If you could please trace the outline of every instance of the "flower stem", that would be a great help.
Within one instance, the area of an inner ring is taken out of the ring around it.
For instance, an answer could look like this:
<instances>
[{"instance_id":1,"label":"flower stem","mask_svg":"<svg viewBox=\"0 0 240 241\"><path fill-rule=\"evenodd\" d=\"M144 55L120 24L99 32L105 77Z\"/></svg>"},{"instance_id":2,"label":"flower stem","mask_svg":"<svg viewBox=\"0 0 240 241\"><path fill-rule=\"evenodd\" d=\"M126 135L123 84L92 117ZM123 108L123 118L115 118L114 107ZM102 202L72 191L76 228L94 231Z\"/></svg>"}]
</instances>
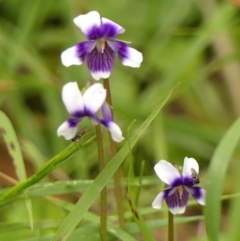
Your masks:
<instances>
[{"instance_id":1,"label":"flower stem","mask_svg":"<svg viewBox=\"0 0 240 241\"><path fill-rule=\"evenodd\" d=\"M173 214L169 211L168 212L168 241L174 241L174 218Z\"/></svg>"},{"instance_id":2,"label":"flower stem","mask_svg":"<svg viewBox=\"0 0 240 241\"><path fill-rule=\"evenodd\" d=\"M102 241L106 241L107 233L107 187L105 186L102 190L100 195L101 201L100 221L101 239ZM104 159L104 151L102 137L100 124L95 127L96 133L96 137L98 149L99 168L100 173L104 168L105 164Z\"/></svg>"},{"instance_id":3,"label":"flower stem","mask_svg":"<svg viewBox=\"0 0 240 241\"><path fill-rule=\"evenodd\" d=\"M119 224L122 229L125 229L124 209L123 200L123 196L121 184L121 179L120 168L118 168L114 175L115 192L115 196L117 205L118 216L119 220ZM103 83L105 88L107 91L107 95L106 100L108 104L112 107L112 102L111 94L110 90L109 79L104 79ZM111 157L113 157L116 155L117 151L117 144L110 137L110 145L111 153ZM112 108L111 109L112 119L114 119L113 112Z\"/></svg>"}]
</instances>

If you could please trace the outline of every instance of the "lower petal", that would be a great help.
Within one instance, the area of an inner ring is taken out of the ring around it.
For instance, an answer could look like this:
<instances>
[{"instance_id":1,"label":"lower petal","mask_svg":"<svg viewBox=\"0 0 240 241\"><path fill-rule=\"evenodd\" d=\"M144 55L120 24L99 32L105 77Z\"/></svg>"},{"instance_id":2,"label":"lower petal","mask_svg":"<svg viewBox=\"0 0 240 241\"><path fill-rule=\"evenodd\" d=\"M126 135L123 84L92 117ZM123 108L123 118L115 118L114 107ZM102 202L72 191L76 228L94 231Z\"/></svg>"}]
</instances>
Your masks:
<instances>
[{"instance_id":1,"label":"lower petal","mask_svg":"<svg viewBox=\"0 0 240 241\"><path fill-rule=\"evenodd\" d=\"M70 119L66 121L61 124L57 130L57 135L60 136L64 136L64 137L66 140L70 140L76 135L77 131L77 123L79 123L72 120L74 119Z\"/></svg>"},{"instance_id":2,"label":"lower petal","mask_svg":"<svg viewBox=\"0 0 240 241\"><path fill-rule=\"evenodd\" d=\"M188 197L189 195L187 191L181 186L180 186L176 188L175 187L175 191L172 195L166 196L165 200L168 206L170 212L175 215L176 214L181 214L185 212L186 206L188 201Z\"/></svg>"},{"instance_id":3,"label":"lower petal","mask_svg":"<svg viewBox=\"0 0 240 241\"><path fill-rule=\"evenodd\" d=\"M67 49L61 55L61 60L63 65L67 67L71 66L72 65L81 65L83 62L87 54L88 53L92 51L92 50L95 46L95 41L85 41L87 42L82 42L77 45Z\"/></svg>"},{"instance_id":4,"label":"lower petal","mask_svg":"<svg viewBox=\"0 0 240 241\"><path fill-rule=\"evenodd\" d=\"M119 58L123 65L131 67L140 67L140 65L143 59L142 53L141 53L135 49L127 46L128 45L123 42L114 40L108 40L107 42L109 45L113 50L114 51L118 53Z\"/></svg>"},{"instance_id":5,"label":"lower petal","mask_svg":"<svg viewBox=\"0 0 240 241\"><path fill-rule=\"evenodd\" d=\"M116 123L112 122L110 122L107 127L111 135L112 139L116 142L120 142L124 140L124 137L122 136L122 132L120 128Z\"/></svg>"},{"instance_id":6,"label":"lower petal","mask_svg":"<svg viewBox=\"0 0 240 241\"><path fill-rule=\"evenodd\" d=\"M204 205L205 205L205 197L206 191L200 187L196 187L196 186L194 187L185 187L185 188L193 197L199 204Z\"/></svg>"},{"instance_id":7,"label":"lower petal","mask_svg":"<svg viewBox=\"0 0 240 241\"><path fill-rule=\"evenodd\" d=\"M165 191L161 192L157 195L152 204L152 207L156 209L161 209L161 204L164 199L164 192Z\"/></svg>"},{"instance_id":8,"label":"lower petal","mask_svg":"<svg viewBox=\"0 0 240 241\"><path fill-rule=\"evenodd\" d=\"M106 44L103 50L104 51L99 50L96 48L94 48L91 52L87 54L86 59L87 65L90 71L92 76L95 80L99 80L101 78L105 79L109 77L114 63L115 54L113 50Z\"/></svg>"}]
</instances>

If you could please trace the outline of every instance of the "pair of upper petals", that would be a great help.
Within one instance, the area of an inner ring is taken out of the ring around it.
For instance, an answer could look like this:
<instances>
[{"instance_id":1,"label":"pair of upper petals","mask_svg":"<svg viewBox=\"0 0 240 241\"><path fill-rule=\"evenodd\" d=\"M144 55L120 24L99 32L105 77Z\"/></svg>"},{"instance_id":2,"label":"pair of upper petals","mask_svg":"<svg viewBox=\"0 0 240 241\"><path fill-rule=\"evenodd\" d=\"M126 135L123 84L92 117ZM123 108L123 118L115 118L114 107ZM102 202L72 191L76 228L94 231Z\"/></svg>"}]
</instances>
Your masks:
<instances>
[{"instance_id":1,"label":"pair of upper petals","mask_svg":"<svg viewBox=\"0 0 240 241\"><path fill-rule=\"evenodd\" d=\"M155 166L154 169L159 178L166 184L171 187L174 183L176 179L181 178L181 176L178 170L170 163L164 160L160 160ZM185 177L192 177L192 170L193 168L198 175L199 170L199 166L197 162L194 158L191 158L185 157L183 166L182 175L183 179Z\"/></svg>"},{"instance_id":2,"label":"pair of upper petals","mask_svg":"<svg viewBox=\"0 0 240 241\"><path fill-rule=\"evenodd\" d=\"M138 51L132 48L128 47L126 43L114 39L117 35L125 31L121 26L117 24L112 21L105 18L100 18L99 12L93 11L87 14L78 16L74 19L74 23L79 27L88 40L80 43L64 51L61 55L61 59L63 64L67 67L73 65L81 65L85 59L88 67L94 79L98 80L101 78L109 78L114 62L115 57L115 53L117 53L119 58L123 65L133 67L139 67L143 59L142 54ZM102 45L102 51L100 46L98 45Z\"/></svg>"},{"instance_id":3,"label":"pair of upper petals","mask_svg":"<svg viewBox=\"0 0 240 241\"><path fill-rule=\"evenodd\" d=\"M74 18L73 22L75 23L77 27L79 27L82 32L88 40L96 40L103 37L112 38L116 37L119 34L123 33L125 30L119 25L108 19L104 18L100 18L100 14L96 11L92 11L87 14L81 15L75 18Z\"/></svg>"},{"instance_id":4,"label":"pair of upper petals","mask_svg":"<svg viewBox=\"0 0 240 241\"><path fill-rule=\"evenodd\" d=\"M77 114L75 113L80 113L87 109L91 114L94 114L100 109L104 102L106 97L106 91L101 83L97 83L88 88L83 95L81 93L76 82L71 82L64 85L62 92L62 99L65 106L67 110L70 115L76 117L80 117L75 115Z\"/></svg>"}]
</instances>

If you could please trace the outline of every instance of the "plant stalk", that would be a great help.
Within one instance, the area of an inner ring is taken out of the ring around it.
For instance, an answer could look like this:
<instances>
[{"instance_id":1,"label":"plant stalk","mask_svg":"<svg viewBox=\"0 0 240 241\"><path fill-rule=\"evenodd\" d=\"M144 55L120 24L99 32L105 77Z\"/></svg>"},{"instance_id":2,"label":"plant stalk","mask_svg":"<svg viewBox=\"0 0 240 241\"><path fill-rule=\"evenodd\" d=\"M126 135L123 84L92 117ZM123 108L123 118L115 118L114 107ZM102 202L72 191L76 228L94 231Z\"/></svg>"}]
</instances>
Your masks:
<instances>
[{"instance_id":1,"label":"plant stalk","mask_svg":"<svg viewBox=\"0 0 240 241\"><path fill-rule=\"evenodd\" d=\"M123 194L121 184L121 177L120 168L118 168L114 175L114 180L115 188L114 193L115 191L115 195L117 206L118 216L119 220L119 224L122 229L125 229L124 209L123 198ZM104 79L103 82L104 86L107 91L107 95L106 100L108 104L112 107L112 102L111 94L110 90L109 79ZM110 138L110 143L111 157L113 157L116 155L117 151L117 143L113 141L111 137ZM112 119L114 119L113 112L112 108L111 109Z\"/></svg>"},{"instance_id":2,"label":"plant stalk","mask_svg":"<svg viewBox=\"0 0 240 241\"><path fill-rule=\"evenodd\" d=\"M168 241L174 241L174 218L173 214L169 211L168 212Z\"/></svg>"},{"instance_id":3,"label":"plant stalk","mask_svg":"<svg viewBox=\"0 0 240 241\"><path fill-rule=\"evenodd\" d=\"M102 190L100 194L101 204L100 217L100 221L101 239L102 241L106 241L107 235L107 187L105 186ZM104 151L102 137L101 129L100 125L97 125L95 128L96 132L96 136L98 151L99 169L100 173L104 168L105 166L104 155Z\"/></svg>"}]
</instances>

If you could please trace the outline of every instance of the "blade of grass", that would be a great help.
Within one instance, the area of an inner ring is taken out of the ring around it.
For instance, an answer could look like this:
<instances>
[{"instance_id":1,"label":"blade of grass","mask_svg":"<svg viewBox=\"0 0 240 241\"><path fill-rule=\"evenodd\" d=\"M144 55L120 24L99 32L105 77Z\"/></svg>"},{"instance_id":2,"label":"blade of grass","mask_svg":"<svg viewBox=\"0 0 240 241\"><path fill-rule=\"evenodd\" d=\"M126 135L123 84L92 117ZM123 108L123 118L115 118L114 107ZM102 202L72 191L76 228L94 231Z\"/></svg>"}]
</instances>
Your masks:
<instances>
[{"instance_id":1,"label":"blade of grass","mask_svg":"<svg viewBox=\"0 0 240 241\"><path fill-rule=\"evenodd\" d=\"M23 158L19 143L17 139L17 137L13 127L9 119L6 115L6 114L1 111L0 112L0 133L3 133L2 134L10 155L14 164L16 173L20 182L24 182L27 178L24 161ZM25 201L30 224L30 225L33 230L33 222L32 207L32 203L30 199L28 199Z\"/></svg>"},{"instance_id":2,"label":"blade of grass","mask_svg":"<svg viewBox=\"0 0 240 241\"><path fill-rule=\"evenodd\" d=\"M207 233L209 240L214 241L218 241L219 239L218 234L219 236L219 227L221 216L221 192L228 165L231 159L233 152L236 147L239 140L240 134L240 119L237 119L232 125L223 137L216 149L212 157L210 165L208 170L206 190L207 191L206 198L205 217L205 221Z\"/></svg>"},{"instance_id":3,"label":"blade of grass","mask_svg":"<svg viewBox=\"0 0 240 241\"><path fill-rule=\"evenodd\" d=\"M95 137L96 136L92 133L87 134L83 137L76 143L71 144L71 145L62 151L57 155L51 159L41 168L32 176L26 180L20 183L14 187L9 190L0 197L0 206L3 205L9 201L20 192L27 188L31 186L46 176L57 167L68 159L80 149L92 141Z\"/></svg>"}]
</instances>

